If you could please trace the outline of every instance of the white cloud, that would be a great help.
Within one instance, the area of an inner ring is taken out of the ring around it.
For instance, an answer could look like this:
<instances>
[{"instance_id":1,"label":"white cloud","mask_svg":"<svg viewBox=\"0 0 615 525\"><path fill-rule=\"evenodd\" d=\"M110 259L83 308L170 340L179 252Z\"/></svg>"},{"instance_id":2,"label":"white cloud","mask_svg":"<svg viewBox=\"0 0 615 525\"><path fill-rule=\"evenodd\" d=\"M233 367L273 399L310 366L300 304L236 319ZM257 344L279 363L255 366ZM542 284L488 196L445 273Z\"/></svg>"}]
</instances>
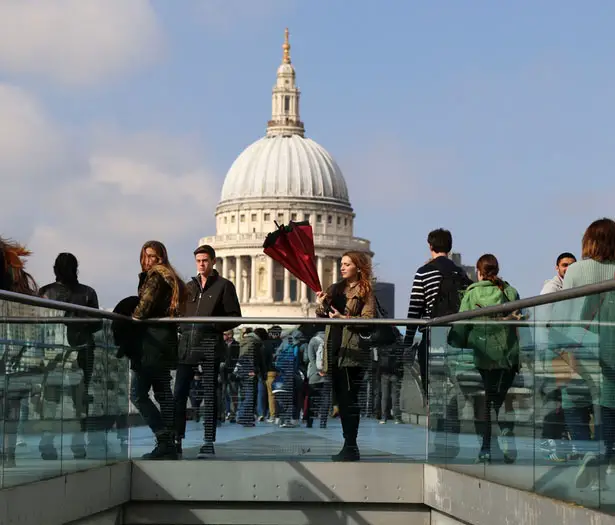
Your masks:
<instances>
[{"instance_id":1,"label":"white cloud","mask_svg":"<svg viewBox=\"0 0 615 525\"><path fill-rule=\"evenodd\" d=\"M191 137L170 137L160 133L127 134L117 130L80 129L73 133L56 124L28 93L13 86L0 84L0 233L27 243L34 253L27 266L41 284L52 280L52 266L55 256L62 251L73 251L80 261L82 279L97 288L105 304L110 307L121 297L134 292L140 247L147 239L157 239L167 244L173 262L186 274L192 271L192 250L200 237L214 232L214 214L219 194L220 182L208 171L203 146Z\"/></svg>"},{"instance_id":2,"label":"white cloud","mask_svg":"<svg viewBox=\"0 0 615 525\"><path fill-rule=\"evenodd\" d=\"M58 204L45 215L45 222L35 225L29 245L36 255L29 266L40 280L50 280L52 261L59 251L72 251L79 258L83 280L99 288L101 297L108 305L135 290L139 250L145 240L156 239L167 244L172 261L186 273L191 271L191 253L199 238L213 230L219 183L204 167L203 159L198 159L198 154L189 155L186 161L177 154L186 150L188 141L161 136L149 135L147 148L143 137L118 136L110 142L122 143L121 152L107 146L103 147L94 146L88 157L88 172L70 178L49 195L50 201Z\"/></svg>"},{"instance_id":3,"label":"white cloud","mask_svg":"<svg viewBox=\"0 0 615 525\"><path fill-rule=\"evenodd\" d=\"M128 69L145 64L155 59L160 49L162 39L161 32L153 7L148 0L1 0L0 5L0 68L12 73L41 75L66 84L87 85L99 82Z\"/></svg>"}]
</instances>

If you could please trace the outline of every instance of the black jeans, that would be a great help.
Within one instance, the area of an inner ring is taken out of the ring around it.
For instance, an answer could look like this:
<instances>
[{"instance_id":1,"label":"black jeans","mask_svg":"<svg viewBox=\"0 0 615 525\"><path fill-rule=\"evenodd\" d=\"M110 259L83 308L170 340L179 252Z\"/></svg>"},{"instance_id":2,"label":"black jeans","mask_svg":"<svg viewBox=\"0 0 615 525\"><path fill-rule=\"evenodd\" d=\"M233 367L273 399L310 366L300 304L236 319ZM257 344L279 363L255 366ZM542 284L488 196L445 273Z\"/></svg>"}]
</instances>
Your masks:
<instances>
[{"instance_id":1,"label":"black jeans","mask_svg":"<svg viewBox=\"0 0 615 525\"><path fill-rule=\"evenodd\" d=\"M211 359L207 359L200 364L203 372L202 377L203 393L202 391L203 406L202 410L204 430L204 443L215 443L218 414L218 399L219 391L218 384L219 360L212 357ZM176 436L180 439L185 438L186 424L187 402L190 395L190 388L197 365L179 364L176 373L174 392L175 418L175 428Z\"/></svg>"},{"instance_id":2,"label":"black jeans","mask_svg":"<svg viewBox=\"0 0 615 525\"><path fill-rule=\"evenodd\" d=\"M332 372L332 382L339 408L339 412L345 441L345 445L353 447L357 446L357 439L360 419L359 392L363 375L363 369L360 367L339 367L334 365Z\"/></svg>"},{"instance_id":3,"label":"black jeans","mask_svg":"<svg viewBox=\"0 0 615 525\"><path fill-rule=\"evenodd\" d=\"M174 424L174 410L173 395L171 389L171 377L170 370L166 368L141 367L139 370L134 372L133 379L133 386L131 390L132 401L147 424L156 435L165 432L172 433ZM153 390L154 396L160 408L155 405L149 396L150 389Z\"/></svg>"},{"instance_id":4,"label":"black jeans","mask_svg":"<svg viewBox=\"0 0 615 525\"><path fill-rule=\"evenodd\" d=\"M491 410L492 406L498 419L500 409L504 402L507 394L517 374L517 369L478 369L483 381L485 392L484 420L476 420L476 430L483 440L481 450L490 452L491 448L492 431ZM508 429L512 431L514 428L514 421L502 422L498 421L501 430Z\"/></svg>"}]
</instances>

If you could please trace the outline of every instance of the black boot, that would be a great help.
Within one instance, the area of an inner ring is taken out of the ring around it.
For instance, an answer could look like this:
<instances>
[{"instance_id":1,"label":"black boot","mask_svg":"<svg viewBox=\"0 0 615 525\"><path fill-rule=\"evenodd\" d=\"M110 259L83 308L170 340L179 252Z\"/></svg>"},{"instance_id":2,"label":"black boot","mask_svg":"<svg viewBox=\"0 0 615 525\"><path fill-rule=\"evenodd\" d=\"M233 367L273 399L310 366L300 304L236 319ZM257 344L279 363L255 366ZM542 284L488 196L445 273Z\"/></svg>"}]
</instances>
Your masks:
<instances>
[{"instance_id":1,"label":"black boot","mask_svg":"<svg viewBox=\"0 0 615 525\"><path fill-rule=\"evenodd\" d=\"M142 456L143 459L157 460L176 460L178 457L175 441L172 433L166 432L161 432L156 434L156 445L152 451Z\"/></svg>"},{"instance_id":2,"label":"black boot","mask_svg":"<svg viewBox=\"0 0 615 525\"><path fill-rule=\"evenodd\" d=\"M360 460L360 453L358 447L356 443L352 444L345 442L343 448L339 453L332 456L332 461L337 462L355 462Z\"/></svg>"}]
</instances>

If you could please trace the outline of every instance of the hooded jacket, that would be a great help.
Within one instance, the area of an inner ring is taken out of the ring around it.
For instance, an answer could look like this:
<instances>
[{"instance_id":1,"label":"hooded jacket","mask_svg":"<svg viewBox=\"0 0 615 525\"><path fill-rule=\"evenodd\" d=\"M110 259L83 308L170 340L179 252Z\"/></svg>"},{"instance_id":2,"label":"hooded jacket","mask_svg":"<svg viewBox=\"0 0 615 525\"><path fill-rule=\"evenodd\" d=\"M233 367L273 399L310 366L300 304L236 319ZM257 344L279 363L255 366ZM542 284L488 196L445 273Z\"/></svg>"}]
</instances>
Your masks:
<instances>
[{"instance_id":1,"label":"hooded jacket","mask_svg":"<svg viewBox=\"0 0 615 525\"><path fill-rule=\"evenodd\" d=\"M474 362L476 367L480 369L507 369L519 367L519 341L516 328L498 323L480 324L460 323L453 326L449 332L448 341L451 346L459 348L471 348L474 352ZM471 284L465 292L460 307L460 312L468 311L511 302L519 299L519 295L516 289L506 283L503 291L491 281L484 280ZM484 318L492 321L498 321L492 316Z\"/></svg>"},{"instance_id":2,"label":"hooded jacket","mask_svg":"<svg viewBox=\"0 0 615 525\"><path fill-rule=\"evenodd\" d=\"M552 279L546 280L540 293L542 295L559 291L563 289L563 279L559 275L555 275Z\"/></svg>"}]
</instances>

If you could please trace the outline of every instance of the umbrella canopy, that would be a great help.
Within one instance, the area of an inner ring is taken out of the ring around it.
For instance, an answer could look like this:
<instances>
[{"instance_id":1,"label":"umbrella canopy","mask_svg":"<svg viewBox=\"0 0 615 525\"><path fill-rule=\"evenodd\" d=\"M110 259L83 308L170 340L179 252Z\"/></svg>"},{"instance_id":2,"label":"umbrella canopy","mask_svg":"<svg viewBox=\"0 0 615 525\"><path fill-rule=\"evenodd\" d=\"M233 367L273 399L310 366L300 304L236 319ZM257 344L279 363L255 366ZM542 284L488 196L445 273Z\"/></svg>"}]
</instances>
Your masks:
<instances>
[{"instance_id":1,"label":"umbrella canopy","mask_svg":"<svg viewBox=\"0 0 615 525\"><path fill-rule=\"evenodd\" d=\"M312 226L307 221L291 222L286 226L276 224L277 230L268 234L263 245L264 253L279 263L299 280L317 293L323 290L317 273Z\"/></svg>"}]
</instances>

